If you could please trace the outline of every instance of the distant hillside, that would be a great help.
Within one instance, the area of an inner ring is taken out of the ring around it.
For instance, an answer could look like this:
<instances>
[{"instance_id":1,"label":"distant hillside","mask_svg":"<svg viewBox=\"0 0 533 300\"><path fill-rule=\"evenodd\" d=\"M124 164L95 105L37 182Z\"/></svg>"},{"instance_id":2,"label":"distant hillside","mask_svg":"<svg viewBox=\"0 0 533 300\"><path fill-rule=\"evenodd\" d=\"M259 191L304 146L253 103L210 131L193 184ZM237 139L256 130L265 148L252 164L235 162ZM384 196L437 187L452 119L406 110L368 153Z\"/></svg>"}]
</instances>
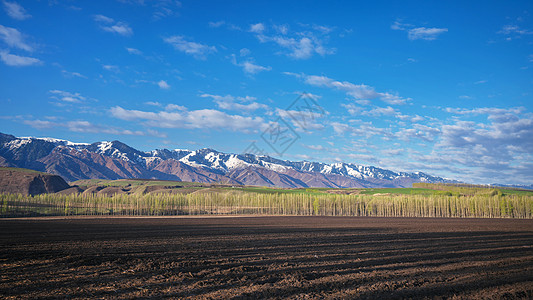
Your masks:
<instances>
[{"instance_id":1,"label":"distant hillside","mask_svg":"<svg viewBox=\"0 0 533 300\"><path fill-rule=\"evenodd\" d=\"M217 183L291 188L314 187L337 188L382 188L409 187L416 182L438 183L451 181L446 179L419 172L398 172L371 166L364 166L351 163L337 163L329 164L317 162L283 160L261 155L224 153L208 148L193 151L178 149L174 150L160 149L144 152L135 149L119 141L88 143L77 143L51 138L36 138L28 137L22 138L0 133L0 166L8 166L32 169L62 176L68 181L87 179L108 179L139 178L209 183Z\"/></svg>"},{"instance_id":2,"label":"distant hillside","mask_svg":"<svg viewBox=\"0 0 533 300\"><path fill-rule=\"evenodd\" d=\"M0 170L0 193L6 193L30 195L34 195L46 193L55 193L70 188L70 186L64 179L59 176L44 173L26 169L12 168L2 168Z\"/></svg>"}]
</instances>

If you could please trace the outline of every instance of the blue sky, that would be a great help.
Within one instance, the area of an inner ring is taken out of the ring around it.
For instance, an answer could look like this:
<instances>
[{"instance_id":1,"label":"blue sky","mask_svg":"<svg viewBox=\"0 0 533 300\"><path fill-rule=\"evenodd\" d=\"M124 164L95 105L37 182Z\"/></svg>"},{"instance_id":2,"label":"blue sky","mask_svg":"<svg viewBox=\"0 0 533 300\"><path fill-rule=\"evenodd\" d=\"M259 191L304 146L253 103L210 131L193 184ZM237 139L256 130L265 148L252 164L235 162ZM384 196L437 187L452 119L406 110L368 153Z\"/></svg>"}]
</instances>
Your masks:
<instances>
[{"instance_id":1,"label":"blue sky","mask_svg":"<svg viewBox=\"0 0 533 300\"><path fill-rule=\"evenodd\" d=\"M250 149L284 159L334 162L338 161L377 166L400 171L423 171L431 174L477 183L533 183L533 1L342 1L205 1L137 0L105 1L22 1L0 0L0 131L18 136L56 137L77 142L119 140L141 150L207 147L236 154ZM274 128L284 129L291 141L272 140ZM302 104L311 104L312 110L301 110Z\"/></svg>"}]
</instances>

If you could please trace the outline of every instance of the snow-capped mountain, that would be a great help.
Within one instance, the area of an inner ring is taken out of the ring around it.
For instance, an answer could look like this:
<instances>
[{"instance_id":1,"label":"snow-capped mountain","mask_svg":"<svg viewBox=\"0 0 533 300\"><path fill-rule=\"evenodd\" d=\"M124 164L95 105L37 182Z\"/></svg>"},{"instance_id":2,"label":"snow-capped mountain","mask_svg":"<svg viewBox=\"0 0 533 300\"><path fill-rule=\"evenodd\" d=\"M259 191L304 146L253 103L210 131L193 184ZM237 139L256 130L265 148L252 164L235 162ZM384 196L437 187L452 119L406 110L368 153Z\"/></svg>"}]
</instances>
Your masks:
<instances>
[{"instance_id":1,"label":"snow-capped mountain","mask_svg":"<svg viewBox=\"0 0 533 300\"><path fill-rule=\"evenodd\" d=\"M267 156L260 156L249 154L229 154L206 148L193 151L180 149L171 150L165 149L158 149L147 152L140 151L118 141L106 141L89 144L83 143L74 143L64 140L49 138L16 137L0 133L0 166L24 167L59 175L70 181L91 178L115 179L122 178L147 178L205 182L223 182L233 184L239 184L286 187L408 187L414 182L445 182L445 179L418 172L412 173L396 172L375 167L344 163L328 164L317 162L281 160Z\"/></svg>"}]
</instances>

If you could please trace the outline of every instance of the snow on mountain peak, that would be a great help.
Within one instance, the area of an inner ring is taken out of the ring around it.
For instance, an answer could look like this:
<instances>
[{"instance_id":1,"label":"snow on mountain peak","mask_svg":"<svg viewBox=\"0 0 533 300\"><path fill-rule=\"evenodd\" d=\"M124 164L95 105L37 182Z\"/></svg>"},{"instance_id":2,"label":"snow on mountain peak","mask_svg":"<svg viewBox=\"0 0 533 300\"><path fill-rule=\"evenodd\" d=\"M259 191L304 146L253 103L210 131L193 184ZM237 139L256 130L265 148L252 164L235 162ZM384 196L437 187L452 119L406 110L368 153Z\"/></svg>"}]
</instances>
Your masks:
<instances>
[{"instance_id":1,"label":"snow on mountain peak","mask_svg":"<svg viewBox=\"0 0 533 300\"><path fill-rule=\"evenodd\" d=\"M231 170L232 169L243 168L252 165L252 164L240 159L237 155L233 154L232 154L226 162L226 166Z\"/></svg>"},{"instance_id":2,"label":"snow on mountain peak","mask_svg":"<svg viewBox=\"0 0 533 300\"><path fill-rule=\"evenodd\" d=\"M100 153L104 153L110 149L113 145L113 143L108 141L103 141L98 144L98 152Z\"/></svg>"},{"instance_id":3,"label":"snow on mountain peak","mask_svg":"<svg viewBox=\"0 0 533 300\"><path fill-rule=\"evenodd\" d=\"M16 149L21 147L26 144L31 143L31 138L22 138L14 140L13 140L7 143L8 146L10 150Z\"/></svg>"},{"instance_id":4,"label":"snow on mountain peak","mask_svg":"<svg viewBox=\"0 0 533 300\"><path fill-rule=\"evenodd\" d=\"M184 149L169 150L165 149L157 149L146 152L142 152L118 141L104 141L91 144L79 143L73 143L65 140L50 138L40 138L27 137L8 140L0 146L15 152L20 148L26 148L26 145L39 141L35 146L41 148L46 144L47 151L59 146L91 152L138 164L142 167L152 166L160 161L171 159L179 161L194 168L201 168L220 175L227 174L231 170L253 167L263 168L274 172L287 174L289 170L307 173L320 173L326 175L336 175L358 180L374 178L374 179L395 180L404 178L414 180L427 182L444 181L445 179L431 176L421 172L396 172L379 168L339 162L329 164L317 162L283 160L263 155L223 153L209 148L205 148L193 151Z\"/></svg>"},{"instance_id":5,"label":"snow on mountain peak","mask_svg":"<svg viewBox=\"0 0 533 300\"><path fill-rule=\"evenodd\" d=\"M42 138L40 137L20 137L10 142L15 142L11 144L15 148L19 147L26 144L30 143L34 140L37 140L47 142L58 145L69 146L71 147L86 146L90 144L86 143L77 143L62 139L53 138L47 137Z\"/></svg>"}]
</instances>

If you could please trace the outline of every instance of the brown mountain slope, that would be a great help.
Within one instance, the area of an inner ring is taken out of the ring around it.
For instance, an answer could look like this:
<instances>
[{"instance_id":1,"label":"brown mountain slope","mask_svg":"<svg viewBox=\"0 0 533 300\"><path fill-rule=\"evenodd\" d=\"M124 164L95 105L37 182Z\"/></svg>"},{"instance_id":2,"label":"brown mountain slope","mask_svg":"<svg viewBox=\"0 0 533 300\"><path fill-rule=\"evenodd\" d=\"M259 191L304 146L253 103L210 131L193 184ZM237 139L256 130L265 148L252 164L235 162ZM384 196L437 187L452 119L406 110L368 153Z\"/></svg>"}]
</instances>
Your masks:
<instances>
[{"instance_id":1,"label":"brown mountain slope","mask_svg":"<svg viewBox=\"0 0 533 300\"><path fill-rule=\"evenodd\" d=\"M0 156L0 167L13 167L13 165L7 161L4 157Z\"/></svg>"},{"instance_id":2,"label":"brown mountain slope","mask_svg":"<svg viewBox=\"0 0 533 300\"><path fill-rule=\"evenodd\" d=\"M157 171L162 174L166 174L171 175L176 177L174 178L162 178L164 179L168 179L192 182L203 182L207 183L220 182L238 184L236 181L222 174L215 173L201 168L194 168L188 165L176 160L172 159L168 159L153 164L153 166L149 166L153 171Z\"/></svg>"},{"instance_id":3,"label":"brown mountain slope","mask_svg":"<svg viewBox=\"0 0 533 300\"><path fill-rule=\"evenodd\" d=\"M146 171L146 170L128 161L121 160L84 150L80 151L59 146L46 156L39 160L44 165L47 172L58 174L62 174L67 180L71 181L88 178L104 178L109 179L132 178L152 178Z\"/></svg>"},{"instance_id":4,"label":"brown mountain slope","mask_svg":"<svg viewBox=\"0 0 533 300\"><path fill-rule=\"evenodd\" d=\"M54 139L20 138L0 133L0 166L26 168L59 175L69 182L88 178L99 179L141 178L165 180L177 180L194 182L240 184L294 188L299 187L355 188L360 187L410 187L413 182L445 182L445 179L418 172L414 173L400 173L380 168L341 163L327 164L315 162L295 162L260 156L227 154L206 148L195 151L181 150L172 151L164 149L160 149L149 152L141 152L118 141L87 144L75 143Z\"/></svg>"},{"instance_id":5,"label":"brown mountain slope","mask_svg":"<svg viewBox=\"0 0 533 300\"><path fill-rule=\"evenodd\" d=\"M70 188L67 182L59 176L39 172L25 169L7 168L0 168L0 193L6 193L30 195L34 195L46 193L53 193Z\"/></svg>"},{"instance_id":6,"label":"brown mountain slope","mask_svg":"<svg viewBox=\"0 0 533 300\"><path fill-rule=\"evenodd\" d=\"M242 184L247 185L270 186L285 187L290 188L303 187L307 186L301 180L295 177L290 176L286 174L280 173L260 167L249 166L245 168L235 169L228 173L228 177L230 177ZM293 172L299 175L301 172Z\"/></svg>"}]
</instances>

